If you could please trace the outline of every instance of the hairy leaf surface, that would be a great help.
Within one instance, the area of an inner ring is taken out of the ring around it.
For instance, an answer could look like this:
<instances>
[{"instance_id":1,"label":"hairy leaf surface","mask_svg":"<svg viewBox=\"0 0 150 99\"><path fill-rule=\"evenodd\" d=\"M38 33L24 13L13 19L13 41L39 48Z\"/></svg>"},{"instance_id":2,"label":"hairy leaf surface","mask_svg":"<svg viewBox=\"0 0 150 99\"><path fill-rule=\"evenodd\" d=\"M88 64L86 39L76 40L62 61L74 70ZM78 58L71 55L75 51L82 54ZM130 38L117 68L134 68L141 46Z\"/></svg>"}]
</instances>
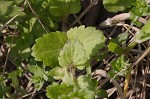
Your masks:
<instances>
[{"instance_id":1,"label":"hairy leaf surface","mask_svg":"<svg viewBox=\"0 0 150 99\"><path fill-rule=\"evenodd\" d=\"M34 44L34 46L32 48L33 51L32 54L35 58L35 60L39 61L43 61L44 65L49 66L54 66L52 67L58 66L58 58L60 50L62 49L67 39L66 35L63 33L57 31L57 32L50 33L43 35L44 36L37 39L36 40L36 44Z\"/></svg>"},{"instance_id":2,"label":"hairy leaf surface","mask_svg":"<svg viewBox=\"0 0 150 99\"><path fill-rule=\"evenodd\" d=\"M53 99L59 99L59 97L61 97L63 95L67 95L71 92L73 91L73 86L64 84L58 85L59 84L55 84L48 86L46 89L47 93L46 94L48 98Z\"/></svg>"},{"instance_id":3,"label":"hairy leaf surface","mask_svg":"<svg viewBox=\"0 0 150 99\"><path fill-rule=\"evenodd\" d=\"M69 95L63 95L58 99L94 99L94 91L92 91L85 89L81 89L81 90L69 93Z\"/></svg>"},{"instance_id":4,"label":"hairy leaf surface","mask_svg":"<svg viewBox=\"0 0 150 99\"><path fill-rule=\"evenodd\" d=\"M83 46L80 41L76 40L72 40L74 41L69 41L69 42L65 44L63 49L60 53L59 60L60 66L65 67L72 66L70 65L75 66L79 66L84 65L87 61L87 59L85 51L83 48Z\"/></svg>"},{"instance_id":5,"label":"hairy leaf surface","mask_svg":"<svg viewBox=\"0 0 150 99\"><path fill-rule=\"evenodd\" d=\"M89 27L85 28L85 26L79 26L81 27L76 27L71 29L67 32L67 36L69 40L74 40L78 39L83 45L83 49L85 50L87 58L90 59L90 56L94 56L98 51L100 49L104 47L105 37L102 32L103 31L97 30L95 30L97 29L93 27Z\"/></svg>"}]
</instances>

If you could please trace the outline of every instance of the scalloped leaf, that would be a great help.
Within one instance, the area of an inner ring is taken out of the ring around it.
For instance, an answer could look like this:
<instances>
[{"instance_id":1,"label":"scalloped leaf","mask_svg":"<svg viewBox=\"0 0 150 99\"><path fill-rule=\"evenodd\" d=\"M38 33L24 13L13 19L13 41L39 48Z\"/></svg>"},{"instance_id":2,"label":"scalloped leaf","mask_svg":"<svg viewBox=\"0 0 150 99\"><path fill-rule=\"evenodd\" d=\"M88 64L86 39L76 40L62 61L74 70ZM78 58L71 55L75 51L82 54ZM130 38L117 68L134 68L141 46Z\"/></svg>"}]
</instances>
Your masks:
<instances>
[{"instance_id":1,"label":"scalloped leaf","mask_svg":"<svg viewBox=\"0 0 150 99\"><path fill-rule=\"evenodd\" d=\"M146 24L142 27L141 31L136 35L135 40L137 43L141 43L150 39L150 20L148 20Z\"/></svg>"},{"instance_id":2,"label":"scalloped leaf","mask_svg":"<svg viewBox=\"0 0 150 99\"><path fill-rule=\"evenodd\" d=\"M58 58L60 51L63 47L66 42L67 39L66 34L62 33L58 31L57 32L53 32L43 35L44 36L37 39L36 40L36 44L34 44L33 48L32 46L33 53L32 51L32 56L36 57L35 58L35 60L39 61L43 61L43 64L47 66L52 66L54 67L59 65L58 62Z\"/></svg>"},{"instance_id":3,"label":"scalloped leaf","mask_svg":"<svg viewBox=\"0 0 150 99\"><path fill-rule=\"evenodd\" d=\"M59 62L60 66L65 67L72 66L70 65L75 66L79 66L84 65L87 61L87 59L85 51L83 48L83 46L80 41L76 40L72 40L74 41L70 41L64 45L63 50L61 50L60 55L58 59L59 59Z\"/></svg>"},{"instance_id":4,"label":"scalloped leaf","mask_svg":"<svg viewBox=\"0 0 150 99\"><path fill-rule=\"evenodd\" d=\"M50 13L55 16L60 17L64 17L69 15L70 14L74 14L79 12L81 8L80 2L82 1L78 0L48 0L50 7Z\"/></svg>"},{"instance_id":5,"label":"scalloped leaf","mask_svg":"<svg viewBox=\"0 0 150 99\"><path fill-rule=\"evenodd\" d=\"M91 91L87 89L81 89L81 90L69 93L69 95L63 95L60 97L58 98L61 99L94 99L94 91Z\"/></svg>"},{"instance_id":6,"label":"scalloped leaf","mask_svg":"<svg viewBox=\"0 0 150 99\"><path fill-rule=\"evenodd\" d=\"M1 0L0 3L0 9L1 7L0 12L1 21L3 22L7 21L12 17L13 17L18 14L17 18L14 19L19 21L19 17L21 17L27 15L23 12L24 8L22 7L17 6L16 4L18 3L19 5L19 2L18 1L10 0L12 1L8 1L4 0L6 1ZM20 0L21 3L23 0Z\"/></svg>"},{"instance_id":7,"label":"scalloped leaf","mask_svg":"<svg viewBox=\"0 0 150 99\"><path fill-rule=\"evenodd\" d=\"M131 4L137 1L135 0L104 0L103 3L106 10L111 12L115 12L122 11L126 10L126 9L131 7L133 5Z\"/></svg>"},{"instance_id":8,"label":"scalloped leaf","mask_svg":"<svg viewBox=\"0 0 150 99\"><path fill-rule=\"evenodd\" d=\"M77 80L79 85L81 89L85 89L93 91L96 91L97 90L98 82L94 79L93 79L88 75L82 75L78 77Z\"/></svg>"},{"instance_id":9,"label":"scalloped leaf","mask_svg":"<svg viewBox=\"0 0 150 99\"><path fill-rule=\"evenodd\" d=\"M59 99L59 97L61 97L63 95L67 95L71 92L73 91L73 86L64 84L58 85L60 84L54 84L52 85L51 85L46 88L46 92L48 92L46 94L48 98L53 99Z\"/></svg>"},{"instance_id":10,"label":"scalloped leaf","mask_svg":"<svg viewBox=\"0 0 150 99\"><path fill-rule=\"evenodd\" d=\"M85 28L85 26L81 26L79 27L72 28L67 32L67 36L69 40L78 40L82 43L83 47L84 51L85 50L87 58L90 59L90 57L96 55L99 49L103 48L104 47L105 37L103 34L103 32L99 30L95 30L97 29L94 27L89 27Z\"/></svg>"}]
</instances>

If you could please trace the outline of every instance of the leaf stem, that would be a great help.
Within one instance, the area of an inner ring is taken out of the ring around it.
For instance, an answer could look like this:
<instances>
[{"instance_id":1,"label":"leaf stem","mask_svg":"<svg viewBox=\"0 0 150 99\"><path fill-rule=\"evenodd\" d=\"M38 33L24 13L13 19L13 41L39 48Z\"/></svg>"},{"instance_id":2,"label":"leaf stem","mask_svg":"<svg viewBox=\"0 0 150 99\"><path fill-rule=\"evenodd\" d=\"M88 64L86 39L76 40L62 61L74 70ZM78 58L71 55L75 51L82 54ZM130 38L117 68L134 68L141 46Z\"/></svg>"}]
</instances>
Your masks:
<instances>
[{"instance_id":1,"label":"leaf stem","mask_svg":"<svg viewBox=\"0 0 150 99\"><path fill-rule=\"evenodd\" d=\"M87 74L91 74L91 66L87 66L86 69Z\"/></svg>"},{"instance_id":2,"label":"leaf stem","mask_svg":"<svg viewBox=\"0 0 150 99\"><path fill-rule=\"evenodd\" d=\"M131 49L135 47L137 43L135 42L135 38L133 38L133 39L129 45L127 47L125 51L125 54L127 54ZM137 15L133 21L137 21L139 18ZM132 22L131 24L127 31L126 31L127 33L133 24Z\"/></svg>"},{"instance_id":3,"label":"leaf stem","mask_svg":"<svg viewBox=\"0 0 150 99\"><path fill-rule=\"evenodd\" d=\"M130 67L126 74L125 75L125 79L124 92L124 93L125 98L128 90L129 83L131 76L131 67L133 66L130 66ZM126 47L124 54L126 54L137 45L137 42L135 42L135 38L134 37L130 44ZM137 15L136 18L135 17L134 21L137 21L139 17ZM130 24L133 25L133 24L134 23Z\"/></svg>"},{"instance_id":4,"label":"leaf stem","mask_svg":"<svg viewBox=\"0 0 150 99\"><path fill-rule=\"evenodd\" d=\"M136 46L137 43L136 43L134 39L127 47L128 48L126 48L124 53L126 54L132 49Z\"/></svg>"},{"instance_id":5,"label":"leaf stem","mask_svg":"<svg viewBox=\"0 0 150 99\"><path fill-rule=\"evenodd\" d=\"M66 77L67 81L69 81L70 84L73 84L75 92L76 90L77 92L80 88L79 85L75 76L75 68L72 67L72 65L69 73L68 68L65 69L66 73L65 79Z\"/></svg>"},{"instance_id":6,"label":"leaf stem","mask_svg":"<svg viewBox=\"0 0 150 99\"><path fill-rule=\"evenodd\" d=\"M127 90L128 92L128 87L131 75L131 69L126 73L125 77L125 81L124 90L124 95L126 98Z\"/></svg>"},{"instance_id":7,"label":"leaf stem","mask_svg":"<svg viewBox=\"0 0 150 99\"><path fill-rule=\"evenodd\" d=\"M73 90L78 91L80 89L79 85L75 76L75 68L72 68L72 71L73 81L75 89Z\"/></svg>"}]
</instances>

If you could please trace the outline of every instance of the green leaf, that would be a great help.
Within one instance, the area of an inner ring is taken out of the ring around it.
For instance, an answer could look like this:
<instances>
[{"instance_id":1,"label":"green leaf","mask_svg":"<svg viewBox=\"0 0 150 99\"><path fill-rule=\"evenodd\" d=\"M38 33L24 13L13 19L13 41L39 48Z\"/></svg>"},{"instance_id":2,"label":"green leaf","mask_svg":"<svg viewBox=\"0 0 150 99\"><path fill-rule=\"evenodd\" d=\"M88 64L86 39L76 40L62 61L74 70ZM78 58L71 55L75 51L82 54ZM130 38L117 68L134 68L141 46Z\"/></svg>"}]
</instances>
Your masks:
<instances>
[{"instance_id":1,"label":"green leaf","mask_svg":"<svg viewBox=\"0 0 150 99\"><path fill-rule=\"evenodd\" d=\"M77 40L77 39L82 43L83 47L84 51L85 50L87 58L90 59L90 57L96 55L99 49L100 49L104 47L105 37L103 34L103 32L99 30L95 30L97 29L94 27L89 27L85 28L85 26L82 26L78 27L72 28L67 32L67 36L69 40Z\"/></svg>"},{"instance_id":2,"label":"green leaf","mask_svg":"<svg viewBox=\"0 0 150 99\"><path fill-rule=\"evenodd\" d=\"M136 0L136 4L135 2L134 6L130 11L130 19L131 19L133 24L138 26L139 27L143 26L142 25L142 23L137 20L135 20L137 17L148 16L150 15L150 7L148 3L147 4L146 0Z\"/></svg>"},{"instance_id":3,"label":"green leaf","mask_svg":"<svg viewBox=\"0 0 150 99\"><path fill-rule=\"evenodd\" d=\"M33 53L32 51L32 56L36 57L35 58L35 60L39 61L43 61L43 64L47 66L51 66L54 67L59 65L58 62L58 58L60 51L63 47L67 39L66 35L65 34L58 31L56 32L54 32L43 35L44 36L37 39L36 40L36 44L34 44L33 48L32 46Z\"/></svg>"},{"instance_id":4,"label":"green leaf","mask_svg":"<svg viewBox=\"0 0 150 99\"><path fill-rule=\"evenodd\" d=\"M35 40L36 38L37 40L37 38L42 36L42 35L46 33L46 31L42 28L41 23L40 25L38 21L35 17L31 18L29 17L28 19L28 17L25 19L26 21L20 23L19 25L20 25L19 29L23 31L20 32L32 34Z\"/></svg>"},{"instance_id":5,"label":"green leaf","mask_svg":"<svg viewBox=\"0 0 150 99\"><path fill-rule=\"evenodd\" d=\"M54 81L53 77L49 74L49 71L45 71L44 76L43 74L43 79L48 82L54 82Z\"/></svg>"},{"instance_id":6,"label":"green leaf","mask_svg":"<svg viewBox=\"0 0 150 99\"><path fill-rule=\"evenodd\" d=\"M59 18L59 21L56 21L56 16L54 19L50 13L49 8L49 7L48 3L46 1L42 1L44 0L37 2L39 1L36 0L32 1L33 5L33 8L37 8L35 9L37 14L44 25L46 27L51 29L52 30L58 30L58 25L59 27L58 22L61 21L61 18ZM38 24L36 25L40 25L39 22L37 22ZM37 21L39 20L35 20Z\"/></svg>"},{"instance_id":7,"label":"green leaf","mask_svg":"<svg viewBox=\"0 0 150 99\"><path fill-rule=\"evenodd\" d=\"M108 98L108 94L107 94L106 90L102 90L102 89L98 91L97 96L100 98Z\"/></svg>"},{"instance_id":8,"label":"green leaf","mask_svg":"<svg viewBox=\"0 0 150 99\"><path fill-rule=\"evenodd\" d=\"M39 91L42 87L44 83L44 81L43 77L45 74L44 75L44 70L42 70L39 66L35 65L31 65L33 66L29 66L28 68L31 73L33 73L33 75L30 80L31 85L33 82L35 84L35 88Z\"/></svg>"},{"instance_id":9,"label":"green leaf","mask_svg":"<svg viewBox=\"0 0 150 99\"><path fill-rule=\"evenodd\" d=\"M74 14L79 12L81 8L80 2L82 1L79 0L47 0L49 3L50 9L50 13L54 16L61 17L65 17L69 15L70 14Z\"/></svg>"},{"instance_id":10,"label":"green leaf","mask_svg":"<svg viewBox=\"0 0 150 99\"><path fill-rule=\"evenodd\" d=\"M61 99L94 99L94 92L86 89L81 89L81 90L73 92L72 92L68 95L63 95L60 97L58 98Z\"/></svg>"},{"instance_id":11,"label":"green leaf","mask_svg":"<svg viewBox=\"0 0 150 99\"><path fill-rule=\"evenodd\" d=\"M130 11L130 13L136 17L136 16L140 16L139 17L148 15L149 11L149 4L148 6L146 0L136 0L135 4L134 2L134 6Z\"/></svg>"},{"instance_id":12,"label":"green leaf","mask_svg":"<svg viewBox=\"0 0 150 99\"><path fill-rule=\"evenodd\" d=\"M0 99L7 99L5 97L7 93L9 93L11 90L10 86L1 86L0 84Z\"/></svg>"},{"instance_id":13,"label":"green leaf","mask_svg":"<svg viewBox=\"0 0 150 99\"><path fill-rule=\"evenodd\" d=\"M150 39L150 20L147 21L147 22L142 28L140 32L136 34L135 39L135 40L137 43L141 43Z\"/></svg>"},{"instance_id":14,"label":"green leaf","mask_svg":"<svg viewBox=\"0 0 150 99\"><path fill-rule=\"evenodd\" d=\"M1 7L0 12L1 21L6 22L7 21L12 17L13 17L18 14L18 15L17 19L19 16L25 16L26 14L22 11L25 10L21 7L19 7L15 4L17 3L12 0L13 1L3 1L1 0L0 3L0 9Z\"/></svg>"},{"instance_id":15,"label":"green leaf","mask_svg":"<svg viewBox=\"0 0 150 99\"><path fill-rule=\"evenodd\" d=\"M131 7L132 5L131 4L136 2L136 0L104 0L103 3L106 10L111 12L115 12L122 11L126 10L126 9Z\"/></svg>"},{"instance_id":16,"label":"green leaf","mask_svg":"<svg viewBox=\"0 0 150 99\"><path fill-rule=\"evenodd\" d=\"M98 87L98 83L94 78L93 80L90 76L84 75L80 75L82 76L79 76L77 80L78 80L78 83L81 89L85 89L93 91L96 91L97 85Z\"/></svg>"},{"instance_id":17,"label":"green leaf","mask_svg":"<svg viewBox=\"0 0 150 99\"><path fill-rule=\"evenodd\" d=\"M123 48L122 48L117 44L113 42L110 42L108 45L108 50L119 55L121 55L123 52Z\"/></svg>"},{"instance_id":18,"label":"green leaf","mask_svg":"<svg viewBox=\"0 0 150 99\"><path fill-rule=\"evenodd\" d=\"M19 83L18 76L21 76L22 74L22 70L16 70L10 73L9 74L8 79L9 77L12 81L13 88L14 87L17 89L21 88L19 87Z\"/></svg>"},{"instance_id":19,"label":"green leaf","mask_svg":"<svg viewBox=\"0 0 150 99\"><path fill-rule=\"evenodd\" d=\"M59 97L61 97L63 95L67 95L71 92L73 91L73 86L64 84L58 85L60 84L57 84L53 85L55 84L48 86L46 89L46 94L48 98L53 99L59 99Z\"/></svg>"},{"instance_id":20,"label":"green leaf","mask_svg":"<svg viewBox=\"0 0 150 99\"><path fill-rule=\"evenodd\" d=\"M105 59L106 59L108 52L109 51L106 50L102 51L102 52L98 54L97 61L101 61Z\"/></svg>"},{"instance_id":21,"label":"green leaf","mask_svg":"<svg viewBox=\"0 0 150 99\"><path fill-rule=\"evenodd\" d=\"M29 66L28 68L30 72L37 76L42 77L44 73L44 72L40 67L36 65L31 65L33 66Z\"/></svg>"},{"instance_id":22,"label":"green leaf","mask_svg":"<svg viewBox=\"0 0 150 99\"><path fill-rule=\"evenodd\" d=\"M82 89L77 92L72 93L70 96L75 97L75 98L78 97L77 99L94 99L94 91L91 91L87 89Z\"/></svg>"},{"instance_id":23,"label":"green leaf","mask_svg":"<svg viewBox=\"0 0 150 99\"><path fill-rule=\"evenodd\" d=\"M54 77L54 78L58 80L63 78L65 74L65 70L63 68L59 67L56 67L52 69L49 73L50 75Z\"/></svg>"},{"instance_id":24,"label":"green leaf","mask_svg":"<svg viewBox=\"0 0 150 99\"><path fill-rule=\"evenodd\" d=\"M117 37L117 43L121 44L125 44L128 38L128 33L120 33Z\"/></svg>"},{"instance_id":25,"label":"green leaf","mask_svg":"<svg viewBox=\"0 0 150 99\"><path fill-rule=\"evenodd\" d=\"M13 43L11 41L12 39L12 37L7 37L6 40L7 46L10 47L11 43L12 43L12 47L10 53L11 58L15 58L13 59L18 58L25 59L30 57L31 55L31 50L30 46L32 45L34 41L33 40L33 35L29 33L22 33L22 34L14 38Z\"/></svg>"},{"instance_id":26,"label":"green leaf","mask_svg":"<svg viewBox=\"0 0 150 99\"><path fill-rule=\"evenodd\" d=\"M130 67L130 63L129 65L128 61L125 61L124 56L123 54L122 56L121 56L116 60L112 60L111 63L110 63L113 69L114 73L118 74L116 75L124 76L124 75L128 70ZM112 71L112 73L113 73L113 72Z\"/></svg>"},{"instance_id":27,"label":"green leaf","mask_svg":"<svg viewBox=\"0 0 150 99\"><path fill-rule=\"evenodd\" d=\"M71 71L70 73L68 70L68 68L64 67L65 73L63 79L62 77L62 82L68 85L73 85L74 83L74 78Z\"/></svg>"},{"instance_id":28,"label":"green leaf","mask_svg":"<svg viewBox=\"0 0 150 99\"><path fill-rule=\"evenodd\" d=\"M36 90L38 90L39 91L42 87L44 84L44 82L43 77L38 76L34 75L33 75L30 80L29 84L32 84L32 82L35 86Z\"/></svg>"},{"instance_id":29,"label":"green leaf","mask_svg":"<svg viewBox=\"0 0 150 99\"><path fill-rule=\"evenodd\" d=\"M64 67L73 66L77 66L75 67L83 65L87 62L87 58L85 52L84 48L83 50L83 45L77 40L72 40L74 41L70 41L64 45L63 50L61 50L59 58L59 62L60 66Z\"/></svg>"},{"instance_id":30,"label":"green leaf","mask_svg":"<svg viewBox=\"0 0 150 99\"><path fill-rule=\"evenodd\" d=\"M6 2L0 1L0 5L1 3L0 7L4 9L1 9L0 14L1 15L5 15L9 14L10 16L14 16L18 14L19 14L19 12L23 11L23 9L19 7L11 5L10 2L11 4L11 0L9 3L8 1ZM4 5L4 3L5 3L5 4Z\"/></svg>"},{"instance_id":31,"label":"green leaf","mask_svg":"<svg viewBox=\"0 0 150 99\"><path fill-rule=\"evenodd\" d=\"M6 94L10 92L11 90L11 86L7 86L6 84L5 77L2 77L2 75L0 75L0 99L5 99Z\"/></svg>"},{"instance_id":32,"label":"green leaf","mask_svg":"<svg viewBox=\"0 0 150 99\"><path fill-rule=\"evenodd\" d=\"M20 4L25 0L12 0L14 3L15 4L19 5Z\"/></svg>"},{"instance_id":33,"label":"green leaf","mask_svg":"<svg viewBox=\"0 0 150 99\"><path fill-rule=\"evenodd\" d=\"M108 73L108 77L113 78L115 77L115 70L110 70Z\"/></svg>"}]
</instances>

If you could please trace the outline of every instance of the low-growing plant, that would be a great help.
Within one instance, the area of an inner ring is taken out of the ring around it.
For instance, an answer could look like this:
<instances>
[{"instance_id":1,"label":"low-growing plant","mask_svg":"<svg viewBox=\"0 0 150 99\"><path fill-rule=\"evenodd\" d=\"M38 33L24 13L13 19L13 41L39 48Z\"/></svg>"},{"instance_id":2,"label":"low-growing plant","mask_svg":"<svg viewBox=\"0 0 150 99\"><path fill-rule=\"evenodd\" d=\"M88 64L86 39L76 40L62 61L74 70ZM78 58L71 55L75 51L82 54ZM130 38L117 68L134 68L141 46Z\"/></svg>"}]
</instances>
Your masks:
<instances>
[{"instance_id":1,"label":"low-growing plant","mask_svg":"<svg viewBox=\"0 0 150 99\"><path fill-rule=\"evenodd\" d=\"M51 66L52 69L50 70L49 75L53 77L55 80L59 80L63 81L60 84L55 82L55 84L53 81L53 84L48 86L46 90L47 92L47 96L50 98L55 99L62 98L60 99L67 98L89 98L87 99L93 98L98 91L97 87L98 83L96 80L92 79L90 62L92 58L90 57L94 57L97 54L99 49L103 48L105 44L105 37L102 32L102 31L97 30L93 27L89 27L85 28L85 26L82 26L78 27L72 28L65 33L57 31L58 32L53 32L43 35L44 36L37 39L36 38L36 43L32 48L33 51L32 54L35 58L35 59L39 61L43 61L44 66ZM85 69L87 74L83 75L78 75L76 74L76 70L84 70Z\"/></svg>"},{"instance_id":2,"label":"low-growing plant","mask_svg":"<svg viewBox=\"0 0 150 99\"><path fill-rule=\"evenodd\" d=\"M4 40L0 42L4 46L2 46L7 52L0 52L6 57L4 65L0 70L0 99L10 98L20 98L27 97L28 90L24 89L22 85L20 88L20 83L19 79L23 78L25 75L28 80L28 86L34 85L34 92L39 91L44 89L46 96L51 99L85 99L104 98L108 98L107 91L102 88L100 83L97 79L93 78L93 69L92 71L93 62L106 62L107 65L110 66L105 75L106 81L108 80L113 83L118 90L119 95L123 99L125 99L128 89L131 76L131 72L134 66L138 64L144 57L148 55L150 51L150 47L146 48L144 52L139 59L133 62L132 58L129 57L128 53L138 44L144 43L150 39L150 20L149 20L143 24L138 20L142 17L148 16L150 12L149 2L145 0L103 0L103 3L105 10L115 13L126 13L122 15L127 15L127 18L131 23L128 28L124 33L121 33L115 38L106 37L106 36L102 30L97 30L95 27L82 25L74 27L68 29L69 25L68 24L68 19L71 14L75 14L81 11L81 0L13 0L8 0L4 1L0 1L0 11L1 32L0 36L2 36ZM106 22L104 21L102 25L108 25L104 23L109 23L109 26L117 25L118 20L126 19L125 16L121 19L109 18ZM132 26L141 27L135 34L130 35L129 33ZM117 80L121 77L125 77L124 84L124 89L119 85ZM88 8L77 18L75 22L79 21L90 7L86 7ZM107 61L104 60L112 53L114 58ZM9 61L11 62L11 66L10 70L6 70L6 66ZM109 20L116 22L108 22ZM12 31L5 31L8 29ZM92 1L96 3L96 0Z\"/></svg>"}]
</instances>

